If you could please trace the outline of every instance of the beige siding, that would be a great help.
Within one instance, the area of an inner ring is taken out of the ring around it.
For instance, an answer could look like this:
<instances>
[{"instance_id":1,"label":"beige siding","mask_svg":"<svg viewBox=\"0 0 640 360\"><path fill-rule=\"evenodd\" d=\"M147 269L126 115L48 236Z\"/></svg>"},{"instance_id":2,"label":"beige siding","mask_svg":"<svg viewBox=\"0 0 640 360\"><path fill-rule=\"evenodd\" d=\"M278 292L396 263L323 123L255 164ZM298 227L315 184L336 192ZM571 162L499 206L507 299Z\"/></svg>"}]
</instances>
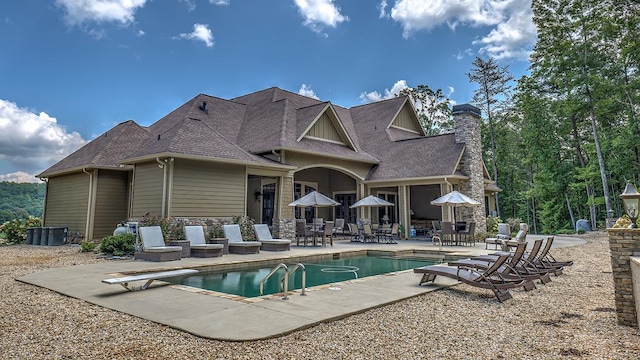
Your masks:
<instances>
[{"instance_id":1,"label":"beige siding","mask_svg":"<svg viewBox=\"0 0 640 360\"><path fill-rule=\"evenodd\" d=\"M354 174L362 179L366 177L372 165L370 164L362 163L346 160L330 158L316 155L291 152L286 152L286 162L299 167L306 167L312 165L320 164L324 167L332 168L337 170L341 169L346 170L347 173ZM334 165L332 167L326 165Z\"/></svg>"},{"instance_id":2,"label":"beige siding","mask_svg":"<svg viewBox=\"0 0 640 360\"><path fill-rule=\"evenodd\" d=\"M99 239L112 234L118 223L127 219L128 189L128 172L99 170L97 180L97 187L95 209L93 235L93 239Z\"/></svg>"},{"instance_id":3,"label":"beige siding","mask_svg":"<svg viewBox=\"0 0 640 360\"><path fill-rule=\"evenodd\" d=\"M244 215L245 201L245 167L243 166L210 163L176 159L174 165L173 186L171 198L171 216L182 217L216 217L239 216Z\"/></svg>"},{"instance_id":4,"label":"beige siding","mask_svg":"<svg viewBox=\"0 0 640 360\"><path fill-rule=\"evenodd\" d=\"M47 188L47 200L44 226L51 227L68 227L69 231L76 232L85 233L90 177L88 174L82 173L49 178Z\"/></svg>"},{"instance_id":5,"label":"beige siding","mask_svg":"<svg viewBox=\"0 0 640 360\"><path fill-rule=\"evenodd\" d=\"M402 128L412 131L416 132L420 132L420 128L414 114L409 109L406 105L399 113L395 120L394 119L393 125Z\"/></svg>"},{"instance_id":6,"label":"beige siding","mask_svg":"<svg viewBox=\"0 0 640 360\"><path fill-rule=\"evenodd\" d=\"M141 217L148 212L154 215L158 215L162 214L162 202L163 180L164 169L160 168L156 162L141 164L136 165L134 172L133 195L132 209L131 214L132 217Z\"/></svg>"},{"instance_id":7,"label":"beige siding","mask_svg":"<svg viewBox=\"0 0 640 360\"><path fill-rule=\"evenodd\" d=\"M312 127L306 135L317 138L326 139L334 142L338 142L344 144L344 142L336 128L329 117L325 112Z\"/></svg>"}]
</instances>

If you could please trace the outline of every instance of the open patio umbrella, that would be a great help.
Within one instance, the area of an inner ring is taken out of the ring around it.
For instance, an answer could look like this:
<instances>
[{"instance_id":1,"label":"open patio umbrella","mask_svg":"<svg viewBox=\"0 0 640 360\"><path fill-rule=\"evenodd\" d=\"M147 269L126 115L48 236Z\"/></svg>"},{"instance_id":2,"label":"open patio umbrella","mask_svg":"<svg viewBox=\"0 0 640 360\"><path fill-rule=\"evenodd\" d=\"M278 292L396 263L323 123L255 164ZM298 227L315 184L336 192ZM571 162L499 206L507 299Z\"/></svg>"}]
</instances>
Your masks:
<instances>
[{"instance_id":1,"label":"open patio umbrella","mask_svg":"<svg viewBox=\"0 0 640 360\"><path fill-rule=\"evenodd\" d=\"M288 204L289 206L302 207L314 207L314 217L317 217L317 207L323 207L336 206L341 204L323 194L316 191L314 191ZM316 223L314 220L314 239L316 235Z\"/></svg>"},{"instance_id":2,"label":"open patio umbrella","mask_svg":"<svg viewBox=\"0 0 640 360\"><path fill-rule=\"evenodd\" d=\"M455 207L461 206L464 207L470 207L480 205L480 202L477 201L455 190L431 201L431 205L444 206L450 206L454 207L454 224L455 222Z\"/></svg>"},{"instance_id":3,"label":"open patio umbrella","mask_svg":"<svg viewBox=\"0 0 640 360\"><path fill-rule=\"evenodd\" d=\"M350 208L367 207L375 207L394 206L394 204L378 197L373 195L369 195L350 206Z\"/></svg>"}]
</instances>

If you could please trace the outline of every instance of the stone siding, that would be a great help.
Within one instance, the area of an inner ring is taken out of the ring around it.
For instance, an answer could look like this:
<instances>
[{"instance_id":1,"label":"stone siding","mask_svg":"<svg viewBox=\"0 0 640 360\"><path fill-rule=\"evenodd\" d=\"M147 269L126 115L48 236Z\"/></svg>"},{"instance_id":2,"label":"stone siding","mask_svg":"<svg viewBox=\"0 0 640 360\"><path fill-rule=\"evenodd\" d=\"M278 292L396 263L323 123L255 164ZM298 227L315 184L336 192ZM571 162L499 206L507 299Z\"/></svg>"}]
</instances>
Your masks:
<instances>
[{"instance_id":1,"label":"stone siding","mask_svg":"<svg viewBox=\"0 0 640 360\"><path fill-rule=\"evenodd\" d=\"M466 208L466 207L457 208L458 220L471 221L476 223L476 232L486 233L486 226L483 165L481 138L480 118L478 108L478 114L471 112L467 110L468 104L461 107L466 110L458 111L454 106L455 130L456 142L465 144L465 151L460 170L470 178L459 184L458 191L480 202L481 205Z\"/></svg>"},{"instance_id":2,"label":"stone siding","mask_svg":"<svg viewBox=\"0 0 640 360\"><path fill-rule=\"evenodd\" d=\"M638 312L637 312L635 296L640 296L637 292L634 296L634 290L632 267L632 257L640 256L640 229L608 228L610 253L615 292L615 301L618 324L634 327L638 327Z\"/></svg>"}]
</instances>

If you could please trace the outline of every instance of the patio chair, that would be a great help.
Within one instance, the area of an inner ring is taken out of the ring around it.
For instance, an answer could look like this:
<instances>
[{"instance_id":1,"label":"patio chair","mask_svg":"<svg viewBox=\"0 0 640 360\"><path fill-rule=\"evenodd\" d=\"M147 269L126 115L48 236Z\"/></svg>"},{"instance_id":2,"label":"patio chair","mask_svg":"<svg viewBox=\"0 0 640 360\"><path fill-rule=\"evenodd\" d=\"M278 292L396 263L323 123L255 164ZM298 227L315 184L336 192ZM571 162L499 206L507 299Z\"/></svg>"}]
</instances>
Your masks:
<instances>
[{"instance_id":1,"label":"patio chair","mask_svg":"<svg viewBox=\"0 0 640 360\"><path fill-rule=\"evenodd\" d=\"M503 244L503 240L511 240L511 234L510 225L507 223L498 223L498 232L496 237L488 238L485 239L485 249L488 249L488 244L493 244L496 249Z\"/></svg>"},{"instance_id":2,"label":"patio chair","mask_svg":"<svg viewBox=\"0 0 640 360\"><path fill-rule=\"evenodd\" d=\"M346 221L342 218L339 218L335 220L335 223L333 227L333 235L335 236L339 235L339 234L344 236L345 234L344 228L345 222Z\"/></svg>"},{"instance_id":3,"label":"patio chair","mask_svg":"<svg viewBox=\"0 0 640 360\"><path fill-rule=\"evenodd\" d=\"M254 224L254 229L256 236L257 240L261 242L260 250L271 251L286 251L290 250L291 240L281 239L274 239L271 233L267 224Z\"/></svg>"},{"instance_id":4,"label":"patio chair","mask_svg":"<svg viewBox=\"0 0 640 360\"><path fill-rule=\"evenodd\" d=\"M363 226L362 237L364 242L372 242L375 237L373 234L372 230L371 225L367 224L363 224Z\"/></svg>"},{"instance_id":5,"label":"patio chair","mask_svg":"<svg viewBox=\"0 0 640 360\"><path fill-rule=\"evenodd\" d=\"M362 241L359 239L361 238L359 228L358 230L357 224L353 223L348 223L349 233L349 234L351 237L351 242L358 242Z\"/></svg>"},{"instance_id":6,"label":"patio chair","mask_svg":"<svg viewBox=\"0 0 640 360\"><path fill-rule=\"evenodd\" d=\"M452 222L443 222L445 221L441 222L441 240L446 244L452 244L455 242L455 238L457 234L453 226Z\"/></svg>"},{"instance_id":7,"label":"patio chair","mask_svg":"<svg viewBox=\"0 0 640 360\"><path fill-rule=\"evenodd\" d=\"M475 242L474 236L475 234L475 226L476 226L475 222L470 222L466 228L458 233L465 241L465 243L472 246Z\"/></svg>"},{"instance_id":8,"label":"patio chair","mask_svg":"<svg viewBox=\"0 0 640 360\"><path fill-rule=\"evenodd\" d=\"M334 223L331 221L327 221L325 224L323 233L322 234L322 246L325 247L326 245L326 240L328 239L330 243L331 247L333 247L333 236L334 232L333 231L334 227Z\"/></svg>"},{"instance_id":9,"label":"patio chair","mask_svg":"<svg viewBox=\"0 0 640 360\"><path fill-rule=\"evenodd\" d=\"M536 239L530 251L524 253L521 260L519 264L522 268L523 271L528 270L531 272L537 272L541 274L547 274L540 277L543 284L551 281L548 273L553 271L556 268L544 268L534 262L540 251L542 247L543 239ZM492 254L484 255L474 257L473 259L483 260L490 261L495 261L503 252L500 252Z\"/></svg>"},{"instance_id":10,"label":"patio chair","mask_svg":"<svg viewBox=\"0 0 640 360\"><path fill-rule=\"evenodd\" d=\"M306 227L306 223L304 219L296 219L296 245L299 246L300 244L300 238L304 239L303 240L303 246L306 246L308 237L313 237L314 233ZM313 240L308 240L311 241Z\"/></svg>"},{"instance_id":11,"label":"patio chair","mask_svg":"<svg viewBox=\"0 0 640 360\"><path fill-rule=\"evenodd\" d=\"M191 249L191 256L204 258L209 257L219 257L223 255L224 245L220 244L208 244L206 243L204 230L202 226L185 226L184 228L186 239L189 240Z\"/></svg>"},{"instance_id":12,"label":"patio chair","mask_svg":"<svg viewBox=\"0 0 640 360\"><path fill-rule=\"evenodd\" d=\"M232 225L223 225L224 234L228 241L229 252L235 254L254 254L259 253L260 248L262 243L258 241L244 241L238 224L234 224Z\"/></svg>"},{"instance_id":13,"label":"patio chair","mask_svg":"<svg viewBox=\"0 0 640 360\"><path fill-rule=\"evenodd\" d=\"M395 223L391 225L391 231L387 234L386 235L386 243L393 244L397 244L397 240L401 239L400 238L399 229L399 223Z\"/></svg>"},{"instance_id":14,"label":"patio chair","mask_svg":"<svg viewBox=\"0 0 640 360\"><path fill-rule=\"evenodd\" d=\"M485 270L476 269L472 267L462 266L450 266L434 265L417 268L414 269L414 273L424 274L418 284L434 283L437 276L441 276L448 277L467 284L477 287L492 290L498 301L502 302L512 297L508 290L525 285L525 279L515 280L506 279L497 272L505 263L509 258L510 254L503 254Z\"/></svg>"},{"instance_id":15,"label":"patio chair","mask_svg":"<svg viewBox=\"0 0 640 360\"><path fill-rule=\"evenodd\" d=\"M553 236L548 237L544 247L531 261L532 265L542 269L546 269L553 273L557 276L562 274L564 266L572 266L574 261L558 261L549 253L552 244L554 240Z\"/></svg>"},{"instance_id":16,"label":"patio chair","mask_svg":"<svg viewBox=\"0 0 640 360\"><path fill-rule=\"evenodd\" d=\"M181 260L182 246L166 246L164 240L161 228L158 226L150 226L148 227L139 227L139 234L142 241L142 252L135 253L135 259L140 259L150 261L164 261Z\"/></svg>"}]
</instances>

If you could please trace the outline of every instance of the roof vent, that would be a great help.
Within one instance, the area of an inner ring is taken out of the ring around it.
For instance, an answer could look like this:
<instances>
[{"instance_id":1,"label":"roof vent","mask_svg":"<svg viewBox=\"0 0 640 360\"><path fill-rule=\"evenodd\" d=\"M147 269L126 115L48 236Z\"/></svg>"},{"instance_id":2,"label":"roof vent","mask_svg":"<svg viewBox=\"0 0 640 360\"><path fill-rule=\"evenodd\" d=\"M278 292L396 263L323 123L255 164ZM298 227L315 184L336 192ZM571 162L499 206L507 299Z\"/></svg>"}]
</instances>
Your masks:
<instances>
[{"instance_id":1,"label":"roof vent","mask_svg":"<svg viewBox=\"0 0 640 360\"><path fill-rule=\"evenodd\" d=\"M203 101L201 106L200 107L201 110L208 114L207 105L207 101L205 101L207 100Z\"/></svg>"}]
</instances>

